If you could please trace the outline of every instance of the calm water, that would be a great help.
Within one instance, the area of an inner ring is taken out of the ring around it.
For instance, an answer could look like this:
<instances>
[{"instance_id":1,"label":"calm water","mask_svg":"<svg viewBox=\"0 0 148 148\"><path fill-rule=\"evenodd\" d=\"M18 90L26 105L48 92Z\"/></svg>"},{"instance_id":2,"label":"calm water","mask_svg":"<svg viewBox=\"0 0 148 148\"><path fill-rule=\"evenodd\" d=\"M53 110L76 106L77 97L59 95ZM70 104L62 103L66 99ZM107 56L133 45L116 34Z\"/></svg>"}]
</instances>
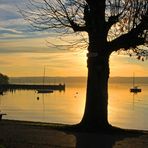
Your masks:
<instances>
[{"instance_id":1,"label":"calm water","mask_svg":"<svg viewBox=\"0 0 148 148\"><path fill-rule=\"evenodd\" d=\"M85 102L85 96L86 92L85 87L85 83L77 86L67 86L65 92L54 91L54 93L46 94L38 94L34 91L24 91L8 92L4 95L0 97L0 111L8 114L3 118L7 119L12 119L32 121L51 122L62 123L66 123L70 124L77 123L81 120L83 113ZM142 92L135 95L129 92L130 84L114 84L109 84L109 120L112 125L118 126L123 128L127 128L142 129L148 130L148 117L147 119L148 111L148 85L141 84Z\"/></svg>"}]
</instances>

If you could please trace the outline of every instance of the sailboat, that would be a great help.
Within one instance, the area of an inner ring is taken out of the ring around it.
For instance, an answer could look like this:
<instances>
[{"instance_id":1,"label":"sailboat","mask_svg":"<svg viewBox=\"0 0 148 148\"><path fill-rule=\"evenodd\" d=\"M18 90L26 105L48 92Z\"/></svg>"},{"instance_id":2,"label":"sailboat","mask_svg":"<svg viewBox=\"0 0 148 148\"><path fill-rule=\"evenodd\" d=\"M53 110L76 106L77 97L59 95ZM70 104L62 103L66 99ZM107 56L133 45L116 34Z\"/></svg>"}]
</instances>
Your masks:
<instances>
[{"instance_id":1,"label":"sailboat","mask_svg":"<svg viewBox=\"0 0 148 148\"><path fill-rule=\"evenodd\" d=\"M133 86L130 90L130 92L137 93L142 91L142 89L137 86L135 86L135 75L133 73Z\"/></svg>"},{"instance_id":2,"label":"sailboat","mask_svg":"<svg viewBox=\"0 0 148 148\"><path fill-rule=\"evenodd\" d=\"M40 93L53 93L53 90L49 89L48 89L42 88L44 89L38 89L37 92Z\"/></svg>"},{"instance_id":3,"label":"sailboat","mask_svg":"<svg viewBox=\"0 0 148 148\"><path fill-rule=\"evenodd\" d=\"M44 65L44 69L43 82L43 88L42 89L38 89L37 92L38 93L53 93L53 90L45 88L44 86L45 80L45 67Z\"/></svg>"}]
</instances>

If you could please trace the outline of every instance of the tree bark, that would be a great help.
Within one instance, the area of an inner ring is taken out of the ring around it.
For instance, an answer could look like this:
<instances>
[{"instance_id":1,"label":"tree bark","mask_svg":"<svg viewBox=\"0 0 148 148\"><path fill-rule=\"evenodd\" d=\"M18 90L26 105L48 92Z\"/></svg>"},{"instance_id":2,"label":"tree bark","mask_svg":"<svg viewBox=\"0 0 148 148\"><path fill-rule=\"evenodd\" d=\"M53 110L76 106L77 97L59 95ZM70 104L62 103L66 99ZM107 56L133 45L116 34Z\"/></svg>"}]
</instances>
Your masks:
<instances>
[{"instance_id":1,"label":"tree bark","mask_svg":"<svg viewBox=\"0 0 148 148\"><path fill-rule=\"evenodd\" d=\"M87 1L89 5L90 6L86 6L85 11L85 18L87 29L88 37L89 35L88 59L87 63L88 69L87 89L86 100L85 109L83 117L79 125L86 130L86 129L90 130L97 129L104 129L109 127L108 118L108 89L109 67L109 57L110 55L107 46L107 32L108 34L107 26L105 20L105 7L103 7L105 2L106 1L103 0L99 1L91 2L93 1Z\"/></svg>"},{"instance_id":2,"label":"tree bark","mask_svg":"<svg viewBox=\"0 0 148 148\"><path fill-rule=\"evenodd\" d=\"M84 114L82 119L80 123L84 128L93 129L105 129L109 127L108 118L108 87L109 69L109 55L103 55L105 56L88 57L88 74L87 87L86 102Z\"/></svg>"}]
</instances>

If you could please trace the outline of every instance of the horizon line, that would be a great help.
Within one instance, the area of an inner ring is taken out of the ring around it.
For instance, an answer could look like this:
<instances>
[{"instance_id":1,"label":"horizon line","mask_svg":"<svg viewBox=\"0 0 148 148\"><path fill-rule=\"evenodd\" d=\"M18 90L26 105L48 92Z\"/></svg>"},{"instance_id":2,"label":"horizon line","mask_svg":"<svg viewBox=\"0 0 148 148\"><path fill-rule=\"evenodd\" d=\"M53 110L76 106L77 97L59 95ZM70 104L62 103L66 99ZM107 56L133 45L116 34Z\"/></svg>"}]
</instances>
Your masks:
<instances>
[{"instance_id":1,"label":"horizon line","mask_svg":"<svg viewBox=\"0 0 148 148\"><path fill-rule=\"evenodd\" d=\"M60 79L60 77L65 78L81 78L79 77L87 78L87 76L44 76L47 77L51 78L55 77L59 77ZM26 78L35 77L33 78L40 77L44 77L42 76L11 76L8 78ZM132 76L111 76L108 78L118 78L116 77L121 78L125 78L134 77ZM137 77L148 77L148 76L134 76Z\"/></svg>"}]
</instances>

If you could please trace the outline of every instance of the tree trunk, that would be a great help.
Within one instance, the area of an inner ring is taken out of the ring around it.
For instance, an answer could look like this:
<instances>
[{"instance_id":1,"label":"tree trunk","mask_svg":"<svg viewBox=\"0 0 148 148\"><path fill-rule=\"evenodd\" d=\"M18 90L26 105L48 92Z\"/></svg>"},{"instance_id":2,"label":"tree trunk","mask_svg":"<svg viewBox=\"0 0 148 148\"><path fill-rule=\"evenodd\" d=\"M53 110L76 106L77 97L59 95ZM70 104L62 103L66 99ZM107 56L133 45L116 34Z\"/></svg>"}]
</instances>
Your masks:
<instances>
[{"instance_id":1,"label":"tree trunk","mask_svg":"<svg viewBox=\"0 0 148 148\"><path fill-rule=\"evenodd\" d=\"M108 88L109 68L109 58L110 54L108 53L107 46L107 34L108 32L105 20L105 6L105 2L106 1L102 0L100 1L96 1L95 5L89 1L89 9L87 9L87 13L85 14L85 18L89 40L89 44L88 51L89 51L88 56L87 67L88 65L88 73L87 88L86 101L84 114L82 119L79 125L84 128L89 130L94 129L103 129L109 127L108 118Z\"/></svg>"},{"instance_id":2,"label":"tree trunk","mask_svg":"<svg viewBox=\"0 0 148 148\"><path fill-rule=\"evenodd\" d=\"M109 55L105 54L107 55L92 57L88 57L88 74L87 87L86 102L84 114L81 122L80 123L81 126L88 129L105 129L109 127L108 118L108 87L109 69Z\"/></svg>"}]
</instances>

